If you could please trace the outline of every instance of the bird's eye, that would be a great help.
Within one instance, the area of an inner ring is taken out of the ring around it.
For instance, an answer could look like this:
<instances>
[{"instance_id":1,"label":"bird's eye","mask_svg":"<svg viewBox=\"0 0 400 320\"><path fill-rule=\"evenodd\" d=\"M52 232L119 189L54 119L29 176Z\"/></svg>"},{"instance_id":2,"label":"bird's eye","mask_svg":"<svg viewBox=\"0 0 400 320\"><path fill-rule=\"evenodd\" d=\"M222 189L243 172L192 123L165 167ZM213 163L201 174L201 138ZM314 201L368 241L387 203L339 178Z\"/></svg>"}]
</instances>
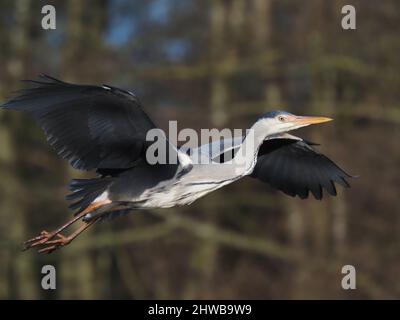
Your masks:
<instances>
[{"instance_id":1,"label":"bird's eye","mask_svg":"<svg viewBox=\"0 0 400 320\"><path fill-rule=\"evenodd\" d=\"M283 116L278 116L278 120L282 122L283 122L287 119Z\"/></svg>"}]
</instances>

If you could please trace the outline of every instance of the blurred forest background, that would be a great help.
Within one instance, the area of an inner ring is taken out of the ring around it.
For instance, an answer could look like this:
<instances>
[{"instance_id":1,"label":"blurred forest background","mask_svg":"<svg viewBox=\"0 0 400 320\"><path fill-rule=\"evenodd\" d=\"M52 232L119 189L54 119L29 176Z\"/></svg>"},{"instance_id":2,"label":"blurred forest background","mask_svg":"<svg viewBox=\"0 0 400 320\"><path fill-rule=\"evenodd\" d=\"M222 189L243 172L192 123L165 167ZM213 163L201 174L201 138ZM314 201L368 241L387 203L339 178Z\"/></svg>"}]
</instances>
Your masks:
<instances>
[{"instance_id":1,"label":"blurred forest background","mask_svg":"<svg viewBox=\"0 0 400 320\"><path fill-rule=\"evenodd\" d=\"M68 219L71 214L64 199L70 177L84 177L87 173L74 171L51 150L42 133L29 117L11 112L0 111L0 299L78 299L253 298L258 299L275 298L400 298L400 173L400 2L395 0L376 1L312 0L223 0L67 1L1 0L0 5L0 102L23 86L19 79L34 78L41 73L80 83L109 84L134 91L140 98L146 110L162 128L167 128L167 120L178 120L179 128L248 128L262 112L279 109L301 114L332 116L335 122L302 130L297 134L323 145L317 148L332 158L347 171L361 177L351 181L353 187L334 198L300 200L286 196L253 179L244 179L209 195L188 207L166 209L155 213L141 212L106 223L99 224L63 250L47 255L20 251L20 244L44 229L50 230ZM57 291L41 290L41 267L50 263L57 268ZM347 264L355 265L357 272L357 291L341 289L341 267ZM41 29L41 7L46 4L55 5L57 12L57 30ZM357 11L357 30L343 30L341 8L347 4L353 4Z\"/></svg>"}]
</instances>

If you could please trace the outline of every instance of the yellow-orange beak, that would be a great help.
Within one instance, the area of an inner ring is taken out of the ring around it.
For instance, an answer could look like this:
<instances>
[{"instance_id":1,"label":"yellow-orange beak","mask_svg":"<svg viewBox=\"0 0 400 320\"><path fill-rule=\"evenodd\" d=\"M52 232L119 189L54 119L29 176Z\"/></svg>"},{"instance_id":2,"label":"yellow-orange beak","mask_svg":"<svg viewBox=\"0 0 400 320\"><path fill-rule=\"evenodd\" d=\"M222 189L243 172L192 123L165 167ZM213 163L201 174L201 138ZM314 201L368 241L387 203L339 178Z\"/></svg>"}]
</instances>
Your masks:
<instances>
[{"instance_id":1,"label":"yellow-orange beak","mask_svg":"<svg viewBox=\"0 0 400 320\"><path fill-rule=\"evenodd\" d=\"M306 116L296 116L292 118L294 119L290 119L291 122L302 125L306 125L317 124L331 121L333 120L332 118L324 117Z\"/></svg>"}]
</instances>

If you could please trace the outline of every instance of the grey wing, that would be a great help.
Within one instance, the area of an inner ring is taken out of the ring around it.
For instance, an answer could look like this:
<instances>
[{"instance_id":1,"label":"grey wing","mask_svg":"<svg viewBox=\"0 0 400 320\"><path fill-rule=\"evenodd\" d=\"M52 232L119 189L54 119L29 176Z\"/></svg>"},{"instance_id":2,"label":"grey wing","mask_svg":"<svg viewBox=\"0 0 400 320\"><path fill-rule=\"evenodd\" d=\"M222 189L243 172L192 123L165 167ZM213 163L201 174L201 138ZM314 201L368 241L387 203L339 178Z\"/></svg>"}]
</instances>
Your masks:
<instances>
[{"instance_id":1,"label":"grey wing","mask_svg":"<svg viewBox=\"0 0 400 320\"><path fill-rule=\"evenodd\" d=\"M230 154L232 160L232 155L234 155L241 144L243 140L242 136L232 138L228 139L222 139L218 141L213 141L212 143L204 144L197 148L187 149L189 148L181 148L182 151L190 155L194 162L196 161L200 161L199 163L206 163L206 161L219 162L222 155L225 155L226 162Z\"/></svg>"},{"instance_id":2,"label":"grey wing","mask_svg":"<svg viewBox=\"0 0 400 320\"><path fill-rule=\"evenodd\" d=\"M84 170L89 170L97 168L99 172L110 168L117 169L125 169L131 167L143 158L147 147L146 136L148 130L156 128L154 124L143 110L137 97L131 92L109 86L78 85L65 82L44 75L40 81L27 80L32 86L20 91L18 95L6 102L2 107L27 112L33 116L43 130L50 144L62 158L67 159L74 168Z\"/></svg>"},{"instance_id":3,"label":"grey wing","mask_svg":"<svg viewBox=\"0 0 400 320\"><path fill-rule=\"evenodd\" d=\"M242 143L245 137L243 136L239 136L229 139L223 139L207 144L202 145L198 148L192 150L193 154L197 154L201 157L206 157L214 162L221 163L232 160ZM270 136L266 138L266 140L275 139L285 139L302 140L301 138L285 133L279 134Z\"/></svg>"},{"instance_id":4,"label":"grey wing","mask_svg":"<svg viewBox=\"0 0 400 320\"><path fill-rule=\"evenodd\" d=\"M311 147L312 143L301 140L289 138L282 138L278 139L270 139L264 142L259 151L256 166L250 176L265 182L291 196L298 196L303 199L308 197L310 190L316 199L321 199L323 196L323 188L334 197L336 194L335 182L345 187L350 186L346 179L352 177L335 164L334 162L324 155L317 152Z\"/></svg>"}]
</instances>

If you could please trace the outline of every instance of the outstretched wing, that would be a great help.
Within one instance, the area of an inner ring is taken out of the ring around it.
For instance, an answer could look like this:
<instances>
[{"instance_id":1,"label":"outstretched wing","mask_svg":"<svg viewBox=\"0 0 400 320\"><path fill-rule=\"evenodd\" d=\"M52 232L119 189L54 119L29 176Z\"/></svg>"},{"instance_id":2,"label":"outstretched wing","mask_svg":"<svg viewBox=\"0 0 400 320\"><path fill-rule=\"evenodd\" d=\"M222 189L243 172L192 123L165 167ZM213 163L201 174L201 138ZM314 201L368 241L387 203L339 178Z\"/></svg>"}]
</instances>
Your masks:
<instances>
[{"instance_id":1,"label":"outstretched wing","mask_svg":"<svg viewBox=\"0 0 400 320\"><path fill-rule=\"evenodd\" d=\"M285 139L280 138L265 140L259 151L256 166L250 176L265 182L291 196L298 196L303 199L307 198L310 190L316 199L322 199L324 188L330 195L336 196L335 182L345 187L350 186L346 179L351 177L327 157L317 152L311 147L311 143L308 143L303 140Z\"/></svg>"},{"instance_id":2,"label":"outstretched wing","mask_svg":"<svg viewBox=\"0 0 400 320\"><path fill-rule=\"evenodd\" d=\"M90 170L96 168L128 168L133 166L137 160L143 156L146 145L145 137L148 130L155 128L154 124L142 109L139 101L133 93L109 86L78 85L65 82L43 75L39 81L28 80L32 87L19 91L19 95L11 99L3 105L4 108L25 111L31 114L43 129L49 142L61 157L68 160L75 169Z\"/></svg>"}]
</instances>

